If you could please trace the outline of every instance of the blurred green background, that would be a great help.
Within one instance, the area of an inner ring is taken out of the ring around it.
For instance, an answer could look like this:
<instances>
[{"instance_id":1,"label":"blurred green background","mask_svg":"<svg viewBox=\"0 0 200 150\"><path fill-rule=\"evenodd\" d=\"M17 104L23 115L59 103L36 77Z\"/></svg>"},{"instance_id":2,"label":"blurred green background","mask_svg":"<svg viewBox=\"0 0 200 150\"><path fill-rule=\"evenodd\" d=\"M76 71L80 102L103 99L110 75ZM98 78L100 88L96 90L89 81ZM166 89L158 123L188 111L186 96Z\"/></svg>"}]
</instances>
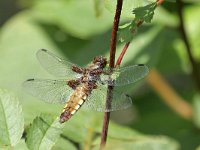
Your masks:
<instances>
[{"instance_id":1,"label":"blurred green background","mask_svg":"<svg viewBox=\"0 0 200 150\"><path fill-rule=\"evenodd\" d=\"M29 125L35 117L43 113L49 113L53 115L59 115L62 109L63 105L48 104L26 94L21 87L22 82L29 78L56 78L47 73L40 65L35 55L37 51L42 48L47 49L52 52L65 59L82 66L87 65L96 55L102 55L109 58L109 45L114 12L109 0L102 1L100 0L38 0L0 0L0 88L14 92L23 106L23 112L25 120L25 127ZM167 2L156 9L152 23L148 24L144 24L139 28L124 57L121 66L126 66L140 63L148 65L150 69L155 68L167 81L170 86L174 88L176 92L197 110L200 109L199 103L200 99L199 95L200 91L196 87L195 80L192 79L191 67L185 47L178 30L179 18L178 20L176 3ZM123 87L122 91L129 94L133 99L133 107L126 110L112 113L112 120L117 124L121 124L120 128L126 128L132 132L136 132L136 134L151 135L159 138L161 135L174 141L168 145L176 145L165 149L176 149L189 150L196 149L200 144L200 111L193 111L197 112L195 120L187 120L180 116L167 105L162 100L147 82L143 81ZM103 114L81 110L70 121L65 124L63 135L68 138L61 138L53 149L65 149L66 145L71 145L72 149L83 148L87 130L91 123L86 122L91 118L97 120L100 132ZM200 27L200 3L197 1L192 3L185 3L183 13L185 18L184 22L195 59L200 63ZM121 20L121 25L129 19L125 4ZM115 135L111 132L119 132L120 129L115 130L115 124L110 126L108 134ZM124 44L118 43L116 57L118 56ZM142 1L134 1L133 6L138 6L143 5ZM146 149L153 144L154 138L146 145ZM126 136L124 132L119 133ZM156 143L153 149L156 149ZM111 148L115 146L111 144ZM135 149L139 149L136 145ZM99 144L99 139L96 143Z\"/></svg>"}]
</instances>

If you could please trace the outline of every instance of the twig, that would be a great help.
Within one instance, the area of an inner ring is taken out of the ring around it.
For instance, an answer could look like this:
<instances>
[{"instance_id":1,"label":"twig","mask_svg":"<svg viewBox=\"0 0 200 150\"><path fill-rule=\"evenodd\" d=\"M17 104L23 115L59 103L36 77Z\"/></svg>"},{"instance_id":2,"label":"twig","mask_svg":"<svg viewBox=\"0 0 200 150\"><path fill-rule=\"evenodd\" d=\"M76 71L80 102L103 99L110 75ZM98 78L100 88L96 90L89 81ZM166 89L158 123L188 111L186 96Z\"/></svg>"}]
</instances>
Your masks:
<instances>
[{"instance_id":1,"label":"twig","mask_svg":"<svg viewBox=\"0 0 200 150\"><path fill-rule=\"evenodd\" d=\"M186 100L182 99L168 83L162 77L155 69L152 69L149 74L147 78L147 81L149 84L160 96L169 107L182 117L188 120L190 120L192 116L192 109L190 105L190 104L187 103Z\"/></svg>"},{"instance_id":2,"label":"twig","mask_svg":"<svg viewBox=\"0 0 200 150\"><path fill-rule=\"evenodd\" d=\"M110 68L114 68L115 66L120 65L121 62L126 51L129 46L130 42L126 43L115 65L115 58L116 46L117 34L119 23L121 12L122 8L123 0L117 0L117 3L115 15L113 25L111 37L110 48L110 59L109 66ZM100 149L103 149L106 143L107 138L108 126L109 126L110 112L105 112L104 115L103 125L101 135L101 140ZM106 103L106 109L107 109L111 108L112 94L113 86L108 86L107 96ZM137 26L138 28L141 24L142 26L143 21L139 21L137 24ZM157 4L159 5L165 0L157 0Z\"/></svg>"},{"instance_id":3,"label":"twig","mask_svg":"<svg viewBox=\"0 0 200 150\"><path fill-rule=\"evenodd\" d=\"M124 55L125 54L127 49L129 46L130 42L126 43L119 57L118 58L117 63L116 61L115 67L119 65L120 65Z\"/></svg>"},{"instance_id":4,"label":"twig","mask_svg":"<svg viewBox=\"0 0 200 150\"><path fill-rule=\"evenodd\" d=\"M115 15L113 25L111 37L110 46L110 59L109 66L110 68L114 68L115 60L116 44L117 34L119 23L121 12L122 8L123 0L117 0L117 3ZM106 143L107 138L108 126L109 126L110 112L106 112L104 113L103 128L102 126L101 140L100 149L103 149ZM112 86L108 86L107 96L106 103L106 108L111 108L112 92L113 88Z\"/></svg>"},{"instance_id":5,"label":"twig","mask_svg":"<svg viewBox=\"0 0 200 150\"><path fill-rule=\"evenodd\" d=\"M186 31L184 25L183 10L182 12L183 8L183 4L181 0L177 0L177 6L178 14L180 22L179 27L180 33L182 36L182 38L186 47L186 48L190 62L191 63L193 76L196 81L196 84L199 90L200 90L200 72L198 71L199 69L198 65L193 56L192 53L191 47L188 39Z\"/></svg>"},{"instance_id":6,"label":"twig","mask_svg":"<svg viewBox=\"0 0 200 150\"><path fill-rule=\"evenodd\" d=\"M110 44L110 59L109 66L110 68L114 68L115 60L116 45L117 39L117 33L119 24L119 20L120 18L121 12L123 1L124 0L118 0L117 3L115 15L114 19L112 32Z\"/></svg>"}]
</instances>

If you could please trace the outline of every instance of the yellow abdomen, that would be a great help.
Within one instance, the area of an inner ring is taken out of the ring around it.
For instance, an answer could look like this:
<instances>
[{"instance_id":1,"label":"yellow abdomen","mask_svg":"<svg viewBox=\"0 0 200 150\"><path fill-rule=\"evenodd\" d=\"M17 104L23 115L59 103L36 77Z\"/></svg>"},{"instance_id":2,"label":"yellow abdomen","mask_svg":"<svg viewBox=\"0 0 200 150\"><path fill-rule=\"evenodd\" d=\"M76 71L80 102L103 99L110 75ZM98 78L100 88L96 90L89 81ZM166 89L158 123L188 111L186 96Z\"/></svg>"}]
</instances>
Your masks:
<instances>
[{"instance_id":1,"label":"yellow abdomen","mask_svg":"<svg viewBox=\"0 0 200 150\"><path fill-rule=\"evenodd\" d=\"M74 92L70 95L69 99L64 107L63 111L60 117L60 122L62 123L70 119L73 114L75 114L76 111L80 108L87 98L88 97L88 93L89 93L87 89L84 88L84 86L78 86Z\"/></svg>"}]
</instances>

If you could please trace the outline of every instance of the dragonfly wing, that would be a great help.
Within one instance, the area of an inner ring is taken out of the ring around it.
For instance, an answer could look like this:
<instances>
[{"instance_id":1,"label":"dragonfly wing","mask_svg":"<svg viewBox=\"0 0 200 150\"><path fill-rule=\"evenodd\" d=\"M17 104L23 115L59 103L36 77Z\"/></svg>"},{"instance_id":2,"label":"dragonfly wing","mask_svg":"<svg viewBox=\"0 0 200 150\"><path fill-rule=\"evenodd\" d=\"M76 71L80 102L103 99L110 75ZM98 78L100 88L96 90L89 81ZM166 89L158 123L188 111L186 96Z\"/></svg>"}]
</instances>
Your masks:
<instances>
[{"instance_id":1,"label":"dragonfly wing","mask_svg":"<svg viewBox=\"0 0 200 150\"><path fill-rule=\"evenodd\" d=\"M72 66L77 66L70 62L64 60L58 57L52 53L44 49L42 49L38 51L36 55L40 63L49 73L54 75L55 76L62 77L66 77L68 79L72 79L77 76L79 75L73 71L72 70Z\"/></svg>"},{"instance_id":2,"label":"dragonfly wing","mask_svg":"<svg viewBox=\"0 0 200 150\"><path fill-rule=\"evenodd\" d=\"M147 66L142 64L138 64L140 65L136 65L120 68L114 68L112 71L111 75L102 74L100 78L101 78L101 83L113 86L122 86L128 84L133 83L143 78L148 74L149 70Z\"/></svg>"},{"instance_id":3,"label":"dragonfly wing","mask_svg":"<svg viewBox=\"0 0 200 150\"><path fill-rule=\"evenodd\" d=\"M74 91L65 83L68 81L64 80L58 80L40 79L28 79L23 83L23 87L25 91L31 95L41 99L46 102L51 103L65 103L68 99L67 100L68 96Z\"/></svg>"},{"instance_id":4,"label":"dragonfly wing","mask_svg":"<svg viewBox=\"0 0 200 150\"><path fill-rule=\"evenodd\" d=\"M91 94L86 101L83 107L86 107L87 109L96 110L94 111L108 112L112 111L121 110L125 109L131 106L132 106L132 99L128 96L125 94L119 92L114 89L113 89L111 105L111 108L106 108L106 104L107 90L107 86L99 84L97 88L98 89L94 89Z\"/></svg>"}]
</instances>

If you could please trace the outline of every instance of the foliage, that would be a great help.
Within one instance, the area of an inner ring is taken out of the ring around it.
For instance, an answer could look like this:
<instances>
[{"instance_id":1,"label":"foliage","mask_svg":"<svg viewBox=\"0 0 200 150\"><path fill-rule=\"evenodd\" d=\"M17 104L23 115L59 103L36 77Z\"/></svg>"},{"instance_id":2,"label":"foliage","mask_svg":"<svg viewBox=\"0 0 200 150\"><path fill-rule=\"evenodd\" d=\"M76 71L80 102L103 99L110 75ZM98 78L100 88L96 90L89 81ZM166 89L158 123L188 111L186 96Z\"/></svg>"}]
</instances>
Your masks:
<instances>
[{"instance_id":1,"label":"foliage","mask_svg":"<svg viewBox=\"0 0 200 150\"><path fill-rule=\"evenodd\" d=\"M120 26L120 27L118 31L118 40L121 42L126 42L126 43L131 41L132 40L134 36L134 32L136 32L138 27L138 23L143 21L147 23L150 23L153 17L155 8L156 8L157 4L155 2L153 3L152 3L142 7L135 8L132 12L135 16L135 18L129 23L124 24L126 25Z\"/></svg>"},{"instance_id":2,"label":"foliage","mask_svg":"<svg viewBox=\"0 0 200 150\"><path fill-rule=\"evenodd\" d=\"M44 149L45 146L52 150L63 149L98 149L99 145L102 122L102 114L83 110L78 111L77 114L62 126L57 121L54 116L58 116L62 110L63 105L53 105L44 103L33 97L26 95L21 89L21 83L25 80L33 77L54 78L44 71L36 60L35 54L38 49L45 48L79 65L84 66L90 62L94 56L100 55L109 56L109 51L110 32L112 25L116 2L112 0L105 0L104 2L97 0L90 1L68 0L34 0L29 2L20 0L22 6L29 6L17 13L1 26L0 31L0 87L15 92L19 100L11 93L6 90L0 90L0 147L4 149L10 149L11 145L14 149ZM196 149L199 145L200 135L198 131L200 125L199 120L199 96L195 96L200 92L193 86L193 80L189 75L191 72L191 68L183 41L180 37L177 28L179 23L175 9L172 12L169 6L175 6L175 3L167 3L162 7L155 7L155 1L137 0L133 2L132 0L124 0L124 2L118 35L119 42L118 42L116 55L118 57L125 43L132 41L125 55L121 66L127 66L133 64L143 63L148 65L150 69L155 68L163 75L180 96L185 98L189 104L194 98L193 107L193 120L195 125L189 121L183 119L162 102L162 98L158 97L144 82L140 82L135 85L130 85L122 87L121 91L128 93L131 97L134 95L134 107L126 111L114 112L112 117L115 121L110 123L108 135L109 136L107 149L151 149L155 150L160 149L172 150L179 149ZM199 61L200 57L199 44L200 29L199 31L200 20L199 5L195 4L186 5L184 10L185 26L188 34L195 59ZM141 27L136 26L139 19L145 22ZM119 125L115 122L120 122L126 125ZM175 0L167 0L171 2L175 2Z\"/></svg>"},{"instance_id":3,"label":"foliage","mask_svg":"<svg viewBox=\"0 0 200 150\"><path fill-rule=\"evenodd\" d=\"M53 118L47 114L43 114L39 117L36 117L33 122L33 123L30 127L27 132L27 137L26 141L27 145L30 150L36 150L51 149L59 137L61 132L60 129L62 127L58 120Z\"/></svg>"},{"instance_id":4,"label":"foliage","mask_svg":"<svg viewBox=\"0 0 200 150\"><path fill-rule=\"evenodd\" d=\"M20 140L22 135L24 122L22 112L22 108L17 99L12 93L10 93L6 90L4 90L0 89L0 129L0 140L3 146L4 145L15 146Z\"/></svg>"},{"instance_id":5,"label":"foliage","mask_svg":"<svg viewBox=\"0 0 200 150\"><path fill-rule=\"evenodd\" d=\"M153 17L155 8L157 7L157 5L154 1L154 3L149 4L143 7L136 8L133 10L133 14L135 14L135 19L138 20L142 20L147 23L150 23Z\"/></svg>"}]
</instances>

